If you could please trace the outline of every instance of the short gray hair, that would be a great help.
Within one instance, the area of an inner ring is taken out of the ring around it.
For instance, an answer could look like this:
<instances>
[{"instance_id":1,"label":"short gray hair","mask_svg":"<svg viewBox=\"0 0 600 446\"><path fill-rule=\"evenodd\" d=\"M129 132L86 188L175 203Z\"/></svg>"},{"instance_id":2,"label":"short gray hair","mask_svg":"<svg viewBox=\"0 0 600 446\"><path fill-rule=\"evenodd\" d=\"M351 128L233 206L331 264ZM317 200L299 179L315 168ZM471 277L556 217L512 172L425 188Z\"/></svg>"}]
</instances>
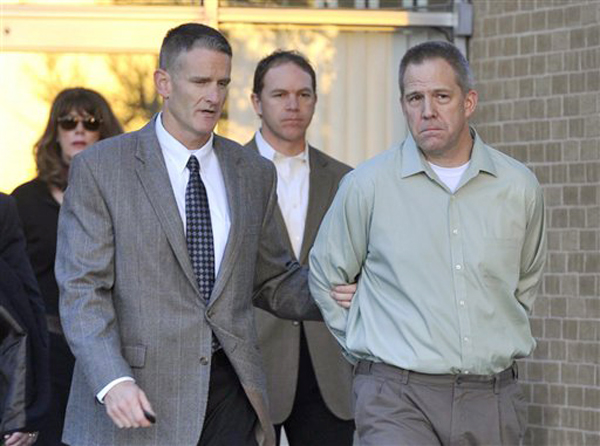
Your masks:
<instances>
[{"instance_id":1,"label":"short gray hair","mask_svg":"<svg viewBox=\"0 0 600 446\"><path fill-rule=\"evenodd\" d=\"M208 26L196 23L186 23L168 31L161 46L159 58L159 67L164 70L168 71L173 68L175 61L181 52L190 50L195 47L200 47L224 53L232 57L232 49L226 38L218 31Z\"/></svg>"},{"instance_id":2,"label":"short gray hair","mask_svg":"<svg viewBox=\"0 0 600 446\"><path fill-rule=\"evenodd\" d=\"M452 67L456 77L456 81L464 94L474 88L474 79L468 62L464 56L456 46L448 42L442 41L428 41L412 47L406 52L401 61L399 71L399 85L402 96L404 93L404 77L407 67L412 64L418 65L427 60L439 58L444 60Z\"/></svg>"}]
</instances>

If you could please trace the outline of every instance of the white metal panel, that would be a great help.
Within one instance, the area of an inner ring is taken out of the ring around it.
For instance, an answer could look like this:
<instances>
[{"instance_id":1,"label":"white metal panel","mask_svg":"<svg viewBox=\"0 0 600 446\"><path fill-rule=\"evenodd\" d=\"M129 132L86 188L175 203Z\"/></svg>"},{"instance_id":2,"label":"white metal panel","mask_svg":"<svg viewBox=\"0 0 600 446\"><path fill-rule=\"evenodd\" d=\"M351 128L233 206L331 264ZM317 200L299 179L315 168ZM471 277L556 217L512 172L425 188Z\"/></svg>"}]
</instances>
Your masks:
<instances>
[{"instance_id":1,"label":"white metal panel","mask_svg":"<svg viewBox=\"0 0 600 446\"><path fill-rule=\"evenodd\" d=\"M158 52L163 37L168 30L184 22L197 21L204 22L204 10L198 7L163 7L85 6L29 5L2 5L1 22L2 31L0 44L3 51L68 52L120 52Z\"/></svg>"},{"instance_id":2,"label":"white metal panel","mask_svg":"<svg viewBox=\"0 0 600 446\"><path fill-rule=\"evenodd\" d=\"M166 31L181 23L194 21L216 26L247 23L321 26L326 25L348 27L396 28L409 27L454 27L457 19L453 12L420 12L366 9L361 10L333 9L265 8L219 7L216 0L206 0L205 7L195 6L143 6L89 5L85 6L48 4L0 4L0 16L2 32L0 45L3 51L112 52L156 52Z\"/></svg>"}]
</instances>

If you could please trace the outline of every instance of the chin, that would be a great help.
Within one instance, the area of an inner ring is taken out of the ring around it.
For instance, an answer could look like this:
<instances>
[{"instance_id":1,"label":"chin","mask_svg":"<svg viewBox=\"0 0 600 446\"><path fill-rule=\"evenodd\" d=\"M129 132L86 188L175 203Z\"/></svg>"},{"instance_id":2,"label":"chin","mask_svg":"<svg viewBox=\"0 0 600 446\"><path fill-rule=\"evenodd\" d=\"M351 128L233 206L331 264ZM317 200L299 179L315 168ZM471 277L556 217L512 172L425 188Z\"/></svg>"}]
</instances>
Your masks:
<instances>
[{"instance_id":1,"label":"chin","mask_svg":"<svg viewBox=\"0 0 600 446\"><path fill-rule=\"evenodd\" d=\"M423 150L429 152L435 152L440 150L444 147L444 143L437 138L424 138L417 141L419 147Z\"/></svg>"},{"instance_id":2,"label":"chin","mask_svg":"<svg viewBox=\"0 0 600 446\"><path fill-rule=\"evenodd\" d=\"M195 126L194 131L195 132L197 136L203 136L207 134L210 134L214 129L216 125L216 123L213 124L215 125L206 125L206 123L203 123L203 125L199 125Z\"/></svg>"},{"instance_id":3,"label":"chin","mask_svg":"<svg viewBox=\"0 0 600 446\"><path fill-rule=\"evenodd\" d=\"M295 141L303 137L305 133L303 130L299 129L292 129L294 130L283 131L282 133L283 137L289 141Z\"/></svg>"}]
</instances>

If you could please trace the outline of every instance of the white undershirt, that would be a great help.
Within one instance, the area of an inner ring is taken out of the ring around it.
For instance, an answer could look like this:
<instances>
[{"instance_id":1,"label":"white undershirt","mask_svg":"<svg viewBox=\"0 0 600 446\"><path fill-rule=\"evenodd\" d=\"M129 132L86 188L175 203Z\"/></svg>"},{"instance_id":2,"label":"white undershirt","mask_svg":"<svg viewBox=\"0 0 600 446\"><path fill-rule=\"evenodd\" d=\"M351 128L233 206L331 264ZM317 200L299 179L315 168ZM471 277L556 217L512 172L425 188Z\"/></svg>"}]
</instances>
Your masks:
<instances>
[{"instance_id":1,"label":"white undershirt","mask_svg":"<svg viewBox=\"0 0 600 446\"><path fill-rule=\"evenodd\" d=\"M441 181L449 188L452 193L454 193L464 173L467 169L470 164L469 160L467 163L457 167L453 167L449 168L436 165L429 162L429 164Z\"/></svg>"},{"instance_id":2,"label":"white undershirt","mask_svg":"<svg viewBox=\"0 0 600 446\"><path fill-rule=\"evenodd\" d=\"M162 123L162 112L156 118L155 130L166 166L180 216L183 223L184 233L186 229L185 194L189 175L189 171L186 166L190 156L195 155L200 163L200 175L206 189L209 203L213 236L215 268L215 277L217 276L223 256L231 225L227 195L222 173L218 159L213 149L213 134L204 146L196 150L189 150L166 130ZM131 377L122 377L112 381L96 395L97 399L102 402L107 393L116 385L125 381L136 381Z\"/></svg>"},{"instance_id":3,"label":"white undershirt","mask_svg":"<svg viewBox=\"0 0 600 446\"><path fill-rule=\"evenodd\" d=\"M308 147L306 145L303 152L295 156L287 156L275 150L263 137L260 131L256 131L255 139L260 155L273 162L276 168L278 179L277 187L278 201L286 226L288 234L295 256L299 260L302 245L308 208L310 171Z\"/></svg>"}]
</instances>

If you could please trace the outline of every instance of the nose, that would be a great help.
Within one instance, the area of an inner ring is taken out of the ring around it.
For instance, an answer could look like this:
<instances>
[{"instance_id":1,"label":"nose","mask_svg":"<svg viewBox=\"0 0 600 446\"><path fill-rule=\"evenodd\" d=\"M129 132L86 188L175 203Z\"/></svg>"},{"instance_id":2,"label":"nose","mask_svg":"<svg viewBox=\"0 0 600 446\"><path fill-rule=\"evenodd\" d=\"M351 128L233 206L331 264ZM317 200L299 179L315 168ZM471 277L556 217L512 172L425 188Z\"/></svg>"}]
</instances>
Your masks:
<instances>
[{"instance_id":1,"label":"nose","mask_svg":"<svg viewBox=\"0 0 600 446\"><path fill-rule=\"evenodd\" d=\"M78 133L84 133L85 129L84 126L83 121L79 120L75 128L75 132Z\"/></svg>"},{"instance_id":2,"label":"nose","mask_svg":"<svg viewBox=\"0 0 600 446\"><path fill-rule=\"evenodd\" d=\"M206 100L212 104L218 103L219 99L219 88L217 84L215 83L209 87L207 92L206 93Z\"/></svg>"},{"instance_id":3,"label":"nose","mask_svg":"<svg viewBox=\"0 0 600 446\"><path fill-rule=\"evenodd\" d=\"M422 114L423 118L427 119L434 118L436 115L436 111L435 104L432 98L428 97L425 97L423 101L423 105Z\"/></svg>"},{"instance_id":4,"label":"nose","mask_svg":"<svg viewBox=\"0 0 600 446\"><path fill-rule=\"evenodd\" d=\"M297 97L293 94L289 94L287 99L286 106L287 110L297 110L299 106L299 102Z\"/></svg>"}]
</instances>

